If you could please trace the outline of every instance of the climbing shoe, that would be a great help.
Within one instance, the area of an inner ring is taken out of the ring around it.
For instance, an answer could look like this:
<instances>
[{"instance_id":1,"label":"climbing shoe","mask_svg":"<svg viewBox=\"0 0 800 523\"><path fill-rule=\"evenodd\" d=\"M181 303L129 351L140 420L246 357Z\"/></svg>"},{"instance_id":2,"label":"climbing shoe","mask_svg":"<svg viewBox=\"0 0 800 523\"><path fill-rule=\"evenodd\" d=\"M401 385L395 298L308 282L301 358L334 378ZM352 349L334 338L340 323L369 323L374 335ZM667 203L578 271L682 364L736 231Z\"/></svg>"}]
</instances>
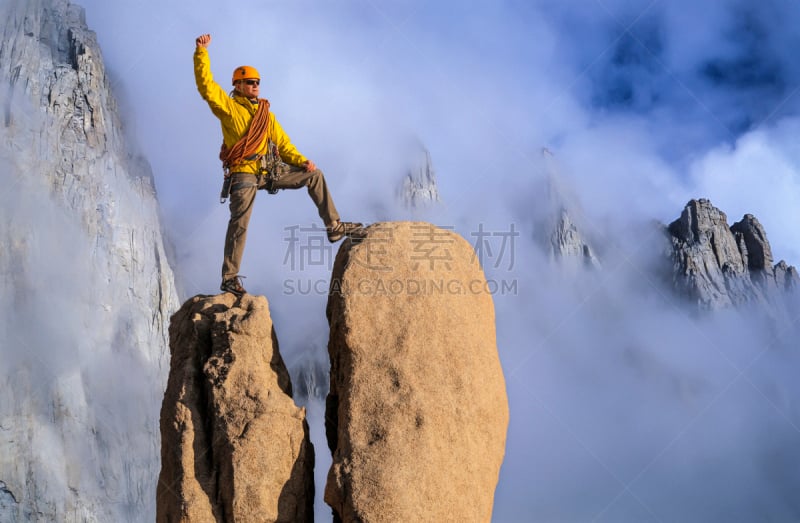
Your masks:
<instances>
[{"instance_id":1,"label":"climbing shoe","mask_svg":"<svg viewBox=\"0 0 800 523\"><path fill-rule=\"evenodd\" d=\"M223 281L221 285L220 290L225 292L229 292L239 297L247 293L243 286L241 280L245 276L237 276Z\"/></svg>"},{"instance_id":2,"label":"climbing shoe","mask_svg":"<svg viewBox=\"0 0 800 523\"><path fill-rule=\"evenodd\" d=\"M327 234L328 240L332 243L334 243L346 236L350 236L363 234L363 224L358 222L344 222L340 221L336 226L327 228Z\"/></svg>"}]
</instances>

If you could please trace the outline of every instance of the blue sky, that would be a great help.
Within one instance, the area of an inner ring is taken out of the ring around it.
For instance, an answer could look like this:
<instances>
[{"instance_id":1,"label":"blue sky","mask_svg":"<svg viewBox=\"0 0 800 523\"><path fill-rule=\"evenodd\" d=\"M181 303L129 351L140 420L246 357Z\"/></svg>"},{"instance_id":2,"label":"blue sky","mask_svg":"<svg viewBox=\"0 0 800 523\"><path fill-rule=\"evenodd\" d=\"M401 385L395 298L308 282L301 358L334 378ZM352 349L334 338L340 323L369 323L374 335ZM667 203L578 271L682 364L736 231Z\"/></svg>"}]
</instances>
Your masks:
<instances>
[{"instance_id":1,"label":"blue sky","mask_svg":"<svg viewBox=\"0 0 800 523\"><path fill-rule=\"evenodd\" d=\"M123 4L85 0L88 24L96 30L128 127L151 164L186 294L216 292L227 210L217 203L219 125L195 90L191 58L196 35L210 32L212 71L224 86L233 67L250 63L262 72L262 93L300 151L324 169L342 216L367 222L415 217L454 227L467 237L480 226L499 233L514 225L522 235L513 267L486 268L490 277L519 281L518 296L496 296L499 347L508 383L512 416L507 457L497 494L496 520L728 519L732 516L797 515L799 511L779 491L800 482L796 472L764 464L772 454L796 461L798 413L784 369L798 357L751 352L767 332L734 316L697 322L661 294L647 298L654 286L630 276L645 267L652 237L638 232L648 220L673 221L690 198L707 197L734 222L750 212L763 222L777 259L800 265L800 66L794 56L800 45L800 8L795 1L640 0L464 2L362 1L221 3L142 0ZM325 279L325 266L298 271L286 265L286 226L314 224L314 208L300 192L258 197L243 268L250 291L268 295L287 360L306 349L325 357L324 296L286 295L285 281L292 278ZM542 159L543 146L554 153L557 177L569 191L589 236L615 240L615 252L606 253L607 276L601 283L580 277L541 279L550 269L532 244L539 178L550 168ZM405 144L418 137L431 152L444 205L423 216L412 215L394 202L394 189L411 162ZM734 456L745 456L752 462L741 467ZM321 332L313 341L299 334Z\"/></svg>"}]
</instances>

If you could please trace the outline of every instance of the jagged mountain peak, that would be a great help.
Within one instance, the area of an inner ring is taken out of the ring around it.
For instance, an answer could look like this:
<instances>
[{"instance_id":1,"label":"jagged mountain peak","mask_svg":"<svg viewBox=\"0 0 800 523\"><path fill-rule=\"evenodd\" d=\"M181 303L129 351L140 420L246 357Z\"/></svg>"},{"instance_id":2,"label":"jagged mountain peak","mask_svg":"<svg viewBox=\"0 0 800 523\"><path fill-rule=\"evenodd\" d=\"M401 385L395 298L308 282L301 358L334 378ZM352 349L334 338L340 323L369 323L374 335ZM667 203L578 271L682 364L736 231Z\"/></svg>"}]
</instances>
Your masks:
<instances>
[{"instance_id":1,"label":"jagged mountain peak","mask_svg":"<svg viewBox=\"0 0 800 523\"><path fill-rule=\"evenodd\" d=\"M411 210L425 208L436 204L440 201L434 168L430 152L419 139L414 139L407 147L410 165L397 189L397 198L405 208Z\"/></svg>"},{"instance_id":2,"label":"jagged mountain peak","mask_svg":"<svg viewBox=\"0 0 800 523\"><path fill-rule=\"evenodd\" d=\"M584 221L582 208L579 200L561 174L559 165L553 152L544 147L541 152L544 167L540 185L540 194L544 195L543 200L539 202L540 207L535 226L536 236L540 245L547 253L551 259L563 265L572 266L576 262L581 266L588 268L599 268L601 264L596 252L587 239L582 225Z\"/></svg>"},{"instance_id":3,"label":"jagged mountain peak","mask_svg":"<svg viewBox=\"0 0 800 523\"><path fill-rule=\"evenodd\" d=\"M680 294L695 302L703 308L715 309L757 302L768 308L781 307L775 303L779 298L776 291L800 287L796 269L782 261L773 265L772 251L764 229L756 217L746 213L741 220L729 226L726 214L715 206L707 199L691 199L683 209L680 217L668 225L667 229L672 248L671 253L673 264L673 284Z\"/></svg>"},{"instance_id":4,"label":"jagged mountain peak","mask_svg":"<svg viewBox=\"0 0 800 523\"><path fill-rule=\"evenodd\" d=\"M64 0L8 0L5 9L4 39L0 44L1 70L11 89L23 92L35 107L45 108L52 125L60 129L67 144L72 141L88 144L92 149L84 152L95 157L119 146L121 124L118 117L116 103L111 93L101 52L94 32L87 27L83 8ZM75 150L65 147L65 162L75 158L69 155ZM13 111L7 111L6 121L13 120Z\"/></svg>"}]
</instances>

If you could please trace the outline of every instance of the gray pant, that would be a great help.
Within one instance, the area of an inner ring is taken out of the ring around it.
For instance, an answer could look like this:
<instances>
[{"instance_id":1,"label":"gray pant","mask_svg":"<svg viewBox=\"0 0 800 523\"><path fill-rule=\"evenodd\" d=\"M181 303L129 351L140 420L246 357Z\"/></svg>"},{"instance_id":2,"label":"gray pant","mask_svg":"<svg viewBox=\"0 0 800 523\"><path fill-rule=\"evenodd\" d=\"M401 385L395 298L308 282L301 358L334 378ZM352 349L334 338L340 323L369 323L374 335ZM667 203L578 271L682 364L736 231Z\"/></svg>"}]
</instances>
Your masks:
<instances>
[{"instance_id":1,"label":"gray pant","mask_svg":"<svg viewBox=\"0 0 800 523\"><path fill-rule=\"evenodd\" d=\"M232 173L229 208L230 218L226 234L222 272L223 281L237 276L243 255L247 233L247 229L252 212L253 205L258 189L265 189L266 177L247 173ZM340 219L322 172L318 169L308 172L302 167L291 166L290 171L279 179L274 187L284 189L299 189L305 186L312 200L317 207L319 215L326 226Z\"/></svg>"}]
</instances>

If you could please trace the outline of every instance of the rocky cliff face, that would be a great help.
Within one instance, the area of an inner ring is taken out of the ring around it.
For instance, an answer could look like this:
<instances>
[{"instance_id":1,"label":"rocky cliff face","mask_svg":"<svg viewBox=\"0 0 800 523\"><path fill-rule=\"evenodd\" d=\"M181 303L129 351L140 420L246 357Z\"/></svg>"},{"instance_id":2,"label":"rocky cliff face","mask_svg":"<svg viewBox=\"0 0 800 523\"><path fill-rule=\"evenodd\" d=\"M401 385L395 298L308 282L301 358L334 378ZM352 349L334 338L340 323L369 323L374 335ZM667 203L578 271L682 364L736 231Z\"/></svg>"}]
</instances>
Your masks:
<instances>
[{"instance_id":1,"label":"rocky cliff face","mask_svg":"<svg viewBox=\"0 0 800 523\"><path fill-rule=\"evenodd\" d=\"M671 248L669 252L673 265L673 284L677 291L703 308L714 309L752 303L756 303L769 308L781 306L776 302L780 299L779 291L785 291L800 287L800 280L796 269L782 261L774 265L770 246L764 229L754 216L747 214L740 221L728 227L726 215L705 199L690 200L680 217L667 227Z\"/></svg>"},{"instance_id":2,"label":"rocky cliff face","mask_svg":"<svg viewBox=\"0 0 800 523\"><path fill-rule=\"evenodd\" d=\"M0 291L2 346L0 429L0 521L140 521L155 516L153 495L158 467L157 408L166 375L167 320L179 304L161 233L154 188L148 165L134 154L125 138L94 33L86 27L82 9L64 0L6 0L0 4L0 99L3 108L0 123Z\"/></svg>"},{"instance_id":3,"label":"rocky cliff face","mask_svg":"<svg viewBox=\"0 0 800 523\"><path fill-rule=\"evenodd\" d=\"M423 222L374 223L363 241L344 243L336 258L329 301L331 375L325 427L333 457L324 500L334 508L335 520L350 522L441 521L490 521L495 488L504 454L508 412L505 384L497 352L493 301L470 245L460 236Z\"/></svg>"},{"instance_id":4,"label":"rocky cliff face","mask_svg":"<svg viewBox=\"0 0 800 523\"><path fill-rule=\"evenodd\" d=\"M313 475L314 451L309 439L304 409L295 406L288 373L281 357L265 297L246 295L238 300L230 293L215 296L191 298L173 317L170 328L171 370L161 412L162 464L157 493L157 522L273 521L288 523L313 521Z\"/></svg>"}]
</instances>

